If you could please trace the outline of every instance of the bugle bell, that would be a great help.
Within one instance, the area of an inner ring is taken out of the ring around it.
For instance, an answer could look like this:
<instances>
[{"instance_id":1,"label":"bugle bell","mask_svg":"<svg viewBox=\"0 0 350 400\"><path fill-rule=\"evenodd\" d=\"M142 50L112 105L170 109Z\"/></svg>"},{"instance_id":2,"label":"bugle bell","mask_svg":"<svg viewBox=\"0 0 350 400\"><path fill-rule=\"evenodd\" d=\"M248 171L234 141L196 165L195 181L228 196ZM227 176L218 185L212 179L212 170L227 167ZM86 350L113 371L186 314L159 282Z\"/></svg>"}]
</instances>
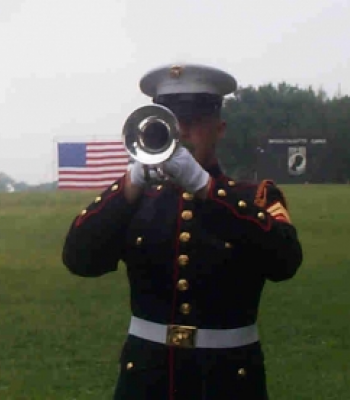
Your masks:
<instances>
[{"instance_id":1,"label":"bugle bell","mask_svg":"<svg viewBox=\"0 0 350 400\"><path fill-rule=\"evenodd\" d=\"M122 135L123 142L127 152L132 159L139 162L144 166L146 178L150 180L151 176L152 169L156 175L155 181L164 180L167 178L162 169L162 163L171 158L179 143L179 134L180 130L178 121L175 115L166 107L159 105L147 105L137 109L129 115L123 126Z\"/></svg>"}]
</instances>

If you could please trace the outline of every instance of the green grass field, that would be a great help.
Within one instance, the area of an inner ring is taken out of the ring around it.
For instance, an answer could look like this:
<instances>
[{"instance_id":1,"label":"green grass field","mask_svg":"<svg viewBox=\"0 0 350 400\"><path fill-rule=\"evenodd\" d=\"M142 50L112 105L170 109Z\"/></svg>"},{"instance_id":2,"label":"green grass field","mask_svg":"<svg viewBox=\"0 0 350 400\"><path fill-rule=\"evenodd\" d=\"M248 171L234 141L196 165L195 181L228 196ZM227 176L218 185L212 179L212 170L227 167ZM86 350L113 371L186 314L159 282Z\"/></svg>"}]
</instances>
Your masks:
<instances>
[{"instance_id":1,"label":"green grass field","mask_svg":"<svg viewBox=\"0 0 350 400\"><path fill-rule=\"evenodd\" d=\"M95 197L96 193L24 193L2 194L0 198L0 261L1 275L0 306L0 400L110 400L118 373L117 361L129 321L128 288L124 269L97 279L79 278L70 274L61 263L61 250L64 237L74 216ZM288 282L267 284L263 295L260 316L260 331L265 353L271 400L350 400L350 186L322 186L306 185L284 187L289 200L292 218L299 230L305 256L303 265L297 276Z\"/></svg>"}]
</instances>

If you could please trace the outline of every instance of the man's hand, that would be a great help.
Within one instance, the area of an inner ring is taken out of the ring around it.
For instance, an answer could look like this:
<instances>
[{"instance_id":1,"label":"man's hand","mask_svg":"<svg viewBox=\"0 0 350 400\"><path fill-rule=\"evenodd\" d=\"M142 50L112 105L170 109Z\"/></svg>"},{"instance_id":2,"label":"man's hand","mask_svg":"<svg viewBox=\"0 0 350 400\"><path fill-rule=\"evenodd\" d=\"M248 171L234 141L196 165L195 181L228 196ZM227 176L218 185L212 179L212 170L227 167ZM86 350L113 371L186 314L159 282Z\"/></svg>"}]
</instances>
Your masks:
<instances>
[{"instance_id":1,"label":"man's hand","mask_svg":"<svg viewBox=\"0 0 350 400\"><path fill-rule=\"evenodd\" d=\"M126 179L125 183L124 192L126 198L129 203L133 203L139 198L143 191L147 183L145 179L144 169L142 164L136 161L129 166L128 171L126 175Z\"/></svg>"},{"instance_id":2,"label":"man's hand","mask_svg":"<svg viewBox=\"0 0 350 400\"><path fill-rule=\"evenodd\" d=\"M136 161L130 166L129 172L131 185L132 184L141 188L144 188L146 185L144 170L143 166L140 162Z\"/></svg>"},{"instance_id":3,"label":"man's hand","mask_svg":"<svg viewBox=\"0 0 350 400\"><path fill-rule=\"evenodd\" d=\"M135 160L129 167L126 177L124 192L126 198L129 203L132 203L138 199L147 185L149 185L150 182L146 180L145 170L143 164ZM151 182L157 180L157 174L154 170L150 169L149 173Z\"/></svg>"},{"instance_id":4,"label":"man's hand","mask_svg":"<svg viewBox=\"0 0 350 400\"><path fill-rule=\"evenodd\" d=\"M181 187L186 191L193 194L202 199L206 198L207 193L210 183L210 176L208 172L204 170L187 149L183 147L179 147L168 161L165 161L162 166L165 174L169 176L171 181ZM140 195L147 184L144 171L142 164L136 161L131 166L127 174L125 190L125 194L128 201L131 202L135 201ZM151 178L157 178L156 173L151 170L150 172Z\"/></svg>"},{"instance_id":5,"label":"man's hand","mask_svg":"<svg viewBox=\"0 0 350 400\"><path fill-rule=\"evenodd\" d=\"M169 175L172 181L188 192L194 194L199 193L201 198L203 193L205 193L210 181L210 176L208 172L204 170L187 149L183 147L179 147L170 159L162 164L165 174Z\"/></svg>"}]
</instances>

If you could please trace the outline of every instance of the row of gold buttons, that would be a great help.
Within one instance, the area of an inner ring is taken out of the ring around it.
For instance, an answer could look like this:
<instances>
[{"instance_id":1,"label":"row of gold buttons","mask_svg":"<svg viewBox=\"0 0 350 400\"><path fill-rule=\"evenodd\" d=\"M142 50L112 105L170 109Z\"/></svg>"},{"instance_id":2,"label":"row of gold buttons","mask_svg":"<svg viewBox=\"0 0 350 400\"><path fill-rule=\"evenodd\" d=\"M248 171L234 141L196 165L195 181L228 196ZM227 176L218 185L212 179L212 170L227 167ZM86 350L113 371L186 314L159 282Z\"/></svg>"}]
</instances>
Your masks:
<instances>
[{"instance_id":1,"label":"row of gold buttons","mask_svg":"<svg viewBox=\"0 0 350 400\"><path fill-rule=\"evenodd\" d=\"M190 286L188 280L184 279L180 279L177 283L177 289L183 292L188 290ZM189 259L188 255L184 254L180 254L178 257L178 263L182 268L189 264ZM181 218L185 221L190 221L193 217L193 211L186 209L181 212ZM185 231L180 233L179 239L182 243L186 243L190 241L191 237L190 232ZM191 310L191 305L188 303L184 303L180 305L180 312L185 315L189 314ZM182 196L185 201L189 201L193 200L193 195L187 192L183 192Z\"/></svg>"}]
</instances>

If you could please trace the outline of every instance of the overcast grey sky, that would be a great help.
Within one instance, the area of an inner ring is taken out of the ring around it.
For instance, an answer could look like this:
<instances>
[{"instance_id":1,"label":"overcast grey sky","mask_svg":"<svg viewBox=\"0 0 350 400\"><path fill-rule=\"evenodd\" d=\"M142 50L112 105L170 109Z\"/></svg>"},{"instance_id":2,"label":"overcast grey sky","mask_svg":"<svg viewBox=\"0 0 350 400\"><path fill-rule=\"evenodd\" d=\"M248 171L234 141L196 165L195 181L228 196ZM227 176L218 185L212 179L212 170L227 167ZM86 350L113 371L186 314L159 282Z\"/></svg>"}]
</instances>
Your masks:
<instances>
[{"instance_id":1,"label":"overcast grey sky","mask_svg":"<svg viewBox=\"0 0 350 400\"><path fill-rule=\"evenodd\" d=\"M341 93L350 95L350 0L221 0L0 0L0 171L8 173L15 179L35 183L56 179L56 157L54 140L120 137L121 128L130 112L149 101L138 89L139 78L149 69L162 64L177 62L192 62L205 63L222 68L233 74L241 86L285 82L303 87L311 85L317 90L321 85L332 97L341 87Z\"/></svg>"}]
</instances>

